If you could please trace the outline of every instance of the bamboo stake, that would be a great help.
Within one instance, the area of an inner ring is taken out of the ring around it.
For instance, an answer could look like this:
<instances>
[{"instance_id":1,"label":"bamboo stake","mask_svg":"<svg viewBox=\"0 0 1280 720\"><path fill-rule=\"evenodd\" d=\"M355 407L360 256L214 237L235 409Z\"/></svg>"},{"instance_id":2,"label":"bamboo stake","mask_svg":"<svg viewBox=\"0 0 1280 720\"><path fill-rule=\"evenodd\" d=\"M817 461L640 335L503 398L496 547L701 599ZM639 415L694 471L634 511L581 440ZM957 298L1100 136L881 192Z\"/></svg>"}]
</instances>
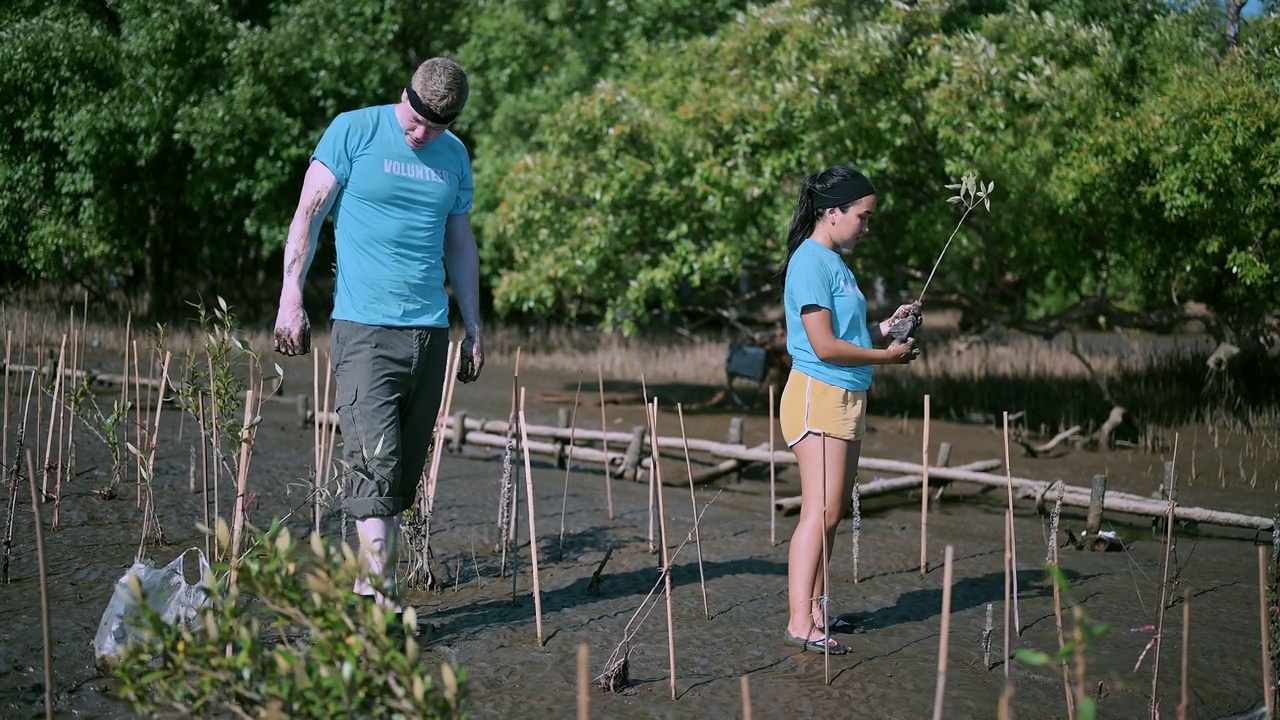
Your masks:
<instances>
[{"instance_id":1,"label":"bamboo stake","mask_svg":"<svg viewBox=\"0 0 1280 720\"><path fill-rule=\"evenodd\" d=\"M70 383L63 381L59 427L59 446L56 482L52 524L52 530L56 532L60 523L60 508L62 496L62 484L64 480L70 482L73 469L70 462L74 459L74 404L68 405L68 396L74 396L75 391L70 389ZM70 382L77 382L79 377L78 371L81 358L80 347L80 339L83 334L83 323L80 332L76 330L74 305L70 310L69 328L70 342Z\"/></svg>"},{"instance_id":2,"label":"bamboo stake","mask_svg":"<svg viewBox=\"0 0 1280 720\"><path fill-rule=\"evenodd\" d=\"M337 424L330 426L327 435L322 431L320 438L321 444L320 464L317 468L319 479L319 485L317 489L316 528L320 531L322 511L320 504L320 496L329 484L330 468L329 464L332 456L332 445L334 441ZM326 412L332 411L335 403L332 386L333 378L333 368L330 355L326 352L323 364L325 369L324 398L324 407Z\"/></svg>"},{"instance_id":3,"label":"bamboo stake","mask_svg":"<svg viewBox=\"0 0 1280 720\"><path fill-rule=\"evenodd\" d=\"M313 517L314 531L319 534L321 522L320 493L321 483L321 465L323 453L324 426L319 423L313 423L313 465L314 469L313 482ZM319 373L320 375L319 358L320 352L312 352L313 366L313 374L312 381L314 402L316 410L327 410L321 400ZM327 401L327 390L324 399Z\"/></svg>"},{"instance_id":4,"label":"bamboo stake","mask_svg":"<svg viewBox=\"0 0 1280 720\"><path fill-rule=\"evenodd\" d=\"M1267 550L1265 546L1259 545L1257 549L1259 578L1260 618L1262 662L1262 672L1265 712L1265 719L1270 720L1275 717L1274 694L1271 659L1269 605L1267 597L1267 569L1268 563Z\"/></svg>"},{"instance_id":5,"label":"bamboo stake","mask_svg":"<svg viewBox=\"0 0 1280 720\"><path fill-rule=\"evenodd\" d=\"M118 443L127 444L129 435L128 416L129 392L129 383L127 379L129 375L131 323L131 313L127 315L124 343L124 352L121 369L121 373L127 380L120 384L120 404L118 409L119 415L117 424L120 437ZM124 461L118 461L118 467L113 467L112 484L122 484L126 479L126 467Z\"/></svg>"},{"instance_id":6,"label":"bamboo stake","mask_svg":"<svg viewBox=\"0 0 1280 720\"><path fill-rule=\"evenodd\" d=\"M65 454L67 407L68 383L60 377L55 386L54 406L57 410L53 414L57 419L56 423L58 432L56 464L50 466L53 470L55 487L52 495L53 505L51 516L51 531L56 532L59 526L60 514L61 488L62 482L65 475ZM70 352L63 352L59 362L60 376L69 361L73 370L75 366L74 356L77 344L74 328L74 311L72 308L69 332L64 335L64 343L69 340ZM53 440L51 431L49 440Z\"/></svg>"},{"instance_id":7,"label":"bamboo stake","mask_svg":"<svg viewBox=\"0 0 1280 720\"><path fill-rule=\"evenodd\" d=\"M852 516L851 521L853 573L853 583L858 585L860 572L859 566L861 519L860 505L862 492L858 475L855 473L852 496L851 507Z\"/></svg>"},{"instance_id":8,"label":"bamboo stake","mask_svg":"<svg viewBox=\"0 0 1280 720\"><path fill-rule=\"evenodd\" d=\"M428 516L433 513L435 496L437 488L439 466L444 445L445 434L444 429L446 421L450 414L453 395L457 382L457 373L460 366L462 344L450 342L448 346L448 354L446 360L446 373L442 407L438 413L437 420L433 430L433 448L427 486L425 511Z\"/></svg>"},{"instance_id":9,"label":"bamboo stake","mask_svg":"<svg viewBox=\"0 0 1280 720\"><path fill-rule=\"evenodd\" d=\"M775 417L776 413L775 404L775 385L769 384L769 415L768 419L769 431L769 443L770 459L769 463L770 483L770 541L771 547L777 545L776 536L776 464L773 458L775 447ZM855 571L855 583L856 581L856 569Z\"/></svg>"},{"instance_id":10,"label":"bamboo stake","mask_svg":"<svg viewBox=\"0 0 1280 720\"><path fill-rule=\"evenodd\" d=\"M589 689L589 648L587 644L581 642L577 647L577 696L578 720L589 720L590 715L589 710L590 706Z\"/></svg>"},{"instance_id":11,"label":"bamboo stake","mask_svg":"<svg viewBox=\"0 0 1280 720\"><path fill-rule=\"evenodd\" d=\"M45 697L45 717L50 720L53 718L53 691L52 642L50 622L50 608L48 590L47 568L44 548L42 522L40 510L40 501L38 497L34 474L29 467L28 478L32 507L39 573L43 648Z\"/></svg>"},{"instance_id":12,"label":"bamboo stake","mask_svg":"<svg viewBox=\"0 0 1280 720\"><path fill-rule=\"evenodd\" d=\"M46 440L44 463L41 472L42 481L41 488L41 496L43 501L47 501L49 497L48 485L49 473L52 466L52 450L54 435L55 422L59 417L59 398L62 385L62 375L60 371L65 361L67 335L63 333L57 366L59 370L51 399L49 424Z\"/></svg>"},{"instance_id":13,"label":"bamboo stake","mask_svg":"<svg viewBox=\"0 0 1280 720\"><path fill-rule=\"evenodd\" d=\"M522 446L526 446L523 454L526 488L529 538L532 568L537 638L538 646L543 646L543 630L536 526L534 492L532 476L530 455L527 448L527 435L525 431L525 389L520 387L518 411Z\"/></svg>"},{"instance_id":14,"label":"bamboo stake","mask_svg":"<svg viewBox=\"0 0 1280 720\"><path fill-rule=\"evenodd\" d=\"M654 484L657 472L658 454L657 436L652 430L654 424L651 420L648 424L650 428L649 432L652 462L648 475L648 523L647 527L648 550L651 555L656 553L654 528L655 494ZM648 411L649 399L644 375L641 373L642 397L646 406L646 414Z\"/></svg>"},{"instance_id":15,"label":"bamboo stake","mask_svg":"<svg viewBox=\"0 0 1280 720\"><path fill-rule=\"evenodd\" d=\"M0 461L8 458L9 413L9 401L10 391L9 374L7 371L4 375L3 424L3 430L0 436ZM12 363L12 330L6 330L5 363L6 368Z\"/></svg>"},{"instance_id":16,"label":"bamboo stake","mask_svg":"<svg viewBox=\"0 0 1280 720\"><path fill-rule=\"evenodd\" d=\"M134 455L136 498L137 506L142 509L143 494L142 485L142 458L140 450L143 446L142 439L143 428L140 377L140 368L138 346L136 339L132 342L133 356L133 367L135 414L135 421L134 448L140 449Z\"/></svg>"},{"instance_id":17,"label":"bamboo stake","mask_svg":"<svg viewBox=\"0 0 1280 720\"><path fill-rule=\"evenodd\" d=\"M505 577L507 566L507 554L514 530L514 520L512 516L514 501L513 462L516 440L516 420L519 389L519 369L521 350L518 346L516 353L514 366L510 409L504 446L503 467L500 483L500 495L498 513L499 544L501 549L500 576ZM515 603L515 579L513 570L512 598Z\"/></svg>"},{"instance_id":18,"label":"bamboo stake","mask_svg":"<svg viewBox=\"0 0 1280 720\"><path fill-rule=\"evenodd\" d=\"M36 422L32 429L32 436L27 445L27 449L38 453L42 446L40 433L44 427L44 389L43 384L38 387L36 414ZM45 350L43 343L44 336L41 332L41 341L36 350L40 364L44 362ZM42 466L32 464L30 470L33 474L43 472Z\"/></svg>"},{"instance_id":19,"label":"bamboo stake","mask_svg":"<svg viewBox=\"0 0 1280 720\"><path fill-rule=\"evenodd\" d=\"M12 465L7 469L9 497L3 543L3 557L0 561L0 582L7 585L10 581L10 566L13 543L13 534L18 493L18 483L24 448L25 432L29 417L30 405L36 383L37 374L33 372L29 380L22 420L18 425ZM28 460L28 473L34 472L31 462ZM30 448L25 451L30 457Z\"/></svg>"},{"instance_id":20,"label":"bamboo stake","mask_svg":"<svg viewBox=\"0 0 1280 720\"><path fill-rule=\"evenodd\" d=\"M565 475L563 489L558 553L559 561L563 561L563 549L567 510L567 496L573 464L572 458L565 457ZM575 392L573 408L571 414L570 427L569 446L572 447L576 428L576 415L579 404L579 399L582 387L582 370L579 368L577 387Z\"/></svg>"},{"instance_id":21,"label":"bamboo stake","mask_svg":"<svg viewBox=\"0 0 1280 720\"><path fill-rule=\"evenodd\" d=\"M929 472L930 394L924 394L924 413L922 451L922 465L923 469L922 478L921 511L920 562L920 573L922 577L928 572L927 549L927 535L929 492Z\"/></svg>"},{"instance_id":22,"label":"bamboo stake","mask_svg":"<svg viewBox=\"0 0 1280 720\"><path fill-rule=\"evenodd\" d=\"M325 455L323 461L324 473L322 486L328 488L334 478L334 448L338 426L335 424L330 426L328 435L325 445ZM336 494L340 494L344 491L339 484ZM327 400L330 402L336 402L336 393L333 399ZM335 504L339 504L335 500Z\"/></svg>"},{"instance_id":23,"label":"bamboo stake","mask_svg":"<svg viewBox=\"0 0 1280 720\"><path fill-rule=\"evenodd\" d=\"M1012 707L1012 700L1014 693L1014 685L1007 681L1002 691L998 704L998 712L997 716L998 720L1013 720Z\"/></svg>"},{"instance_id":24,"label":"bamboo stake","mask_svg":"<svg viewBox=\"0 0 1280 720\"><path fill-rule=\"evenodd\" d=\"M700 584L704 606L704 616L710 620L708 600L706 589L703 559L700 542L700 532L698 518L699 514L697 504L689 451L686 443L685 454L686 467L689 479L689 486L694 522L694 536L696 545L698 562ZM677 409L682 437L687 437L683 418L682 405L677 402Z\"/></svg>"},{"instance_id":25,"label":"bamboo stake","mask_svg":"<svg viewBox=\"0 0 1280 720\"><path fill-rule=\"evenodd\" d=\"M1187 713L1189 706L1189 662L1190 592L1184 592L1183 610L1181 661L1180 701L1176 711L1177 720L1187 720Z\"/></svg>"},{"instance_id":26,"label":"bamboo stake","mask_svg":"<svg viewBox=\"0 0 1280 720\"><path fill-rule=\"evenodd\" d=\"M1011 653L1010 627L1011 611L1011 573L1012 565L1010 548L1011 544L1012 520L1012 513L1007 508L1005 512L1004 535L1004 551L1003 555L1004 573L1004 591L1003 602L1004 620L1003 624L1004 636L1004 647L1003 664L1006 683L1008 682L1010 673L1009 660Z\"/></svg>"},{"instance_id":27,"label":"bamboo stake","mask_svg":"<svg viewBox=\"0 0 1280 720\"><path fill-rule=\"evenodd\" d=\"M230 556L229 588L234 589L236 585L238 567L240 562L239 550L245 515L245 503L247 492L248 469L253 437L254 400L255 395L251 389L247 395L247 400L245 405L244 422L241 432L240 443L240 453L237 471L237 491L233 517Z\"/></svg>"},{"instance_id":28,"label":"bamboo stake","mask_svg":"<svg viewBox=\"0 0 1280 720\"><path fill-rule=\"evenodd\" d=\"M213 517L220 520L220 486L221 464L222 458L218 411L218 407L213 370L212 356L206 352L210 383L209 391L210 405L210 432L213 454L212 458L213 480ZM246 409L249 404L246 400Z\"/></svg>"},{"instance_id":29,"label":"bamboo stake","mask_svg":"<svg viewBox=\"0 0 1280 720\"><path fill-rule=\"evenodd\" d=\"M1055 622L1059 648L1060 666L1063 683L1068 720L1076 720L1074 697L1071 686L1068 666L1064 651L1066 646L1065 641L1061 591L1056 572L1059 566L1057 534L1063 496L1063 485L1059 485L1057 500L1051 516L1051 530L1047 561L1054 573L1052 578Z\"/></svg>"},{"instance_id":30,"label":"bamboo stake","mask_svg":"<svg viewBox=\"0 0 1280 720\"><path fill-rule=\"evenodd\" d=\"M1016 535L1013 523L1014 511L1013 491L1009 447L1008 413L1006 410L1003 414L1003 422L1004 462L1006 473L1006 481L1009 517L1009 543L1008 547L1010 568L1010 576L1012 584L1012 607L1015 632L1020 637L1022 632L1018 604L1017 560L1016 549ZM1006 653L1006 664L1008 659Z\"/></svg>"},{"instance_id":31,"label":"bamboo stake","mask_svg":"<svg viewBox=\"0 0 1280 720\"><path fill-rule=\"evenodd\" d=\"M653 462L651 470L651 485L656 491L656 496L664 580L665 586L671 696L673 700L677 699L676 668L676 656L674 640L674 624L672 586L672 573L667 540L663 485L657 478L661 472L660 458L657 443L650 443ZM652 401L652 409L649 418L652 437L657 437L658 398L655 396ZM695 518L695 535L697 525Z\"/></svg>"},{"instance_id":32,"label":"bamboo stake","mask_svg":"<svg viewBox=\"0 0 1280 720\"><path fill-rule=\"evenodd\" d=\"M740 678L743 712L743 720L752 720L752 705L751 701L749 675L742 675Z\"/></svg>"},{"instance_id":33,"label":"bamboo stake","mask_svg":"<svg viewBox=\"0 0 1280 720\"><path fill-rule=\"evenodd\" d=\"M953 562L953 545L947 544L944 551L944 570L943 591L937 677L933 714L933 720L942 720L948 660Z\"/></svg>"},{"instance_id":34,"label":"bamboo stake","mask_svg":"<svg viewBox=\"0 0 1280 720\"><path fill-rule=\"evenodd\" d=\"M822 471L822 498L823 518L821 527L822 549L823 594L819 599L821 613L824 653L824 680L827 685L831 685L830 666L830 643L829 628L830 624L827 614L828 605L827 598L830 592L828 567L829 551L825 525L827 521L828 505L826 474L827 467L826 450L825 442L826 436L824 431L818 431L821 445Z\"/></svg>"},{"instance_id":35,"label":"bamboo stake","mask_svg":"<svg viewBox=\"0 0 1280 720\"><path fill-rule=\"evenodd\" d=\"M1152 720L1157 720L1159 715L1158 679L1160 670L1163 633L1163 625L1169 587L1168 583L1173 543L1174 511L1177 499L1177 487L1176 460L1178 448L1178 433L1174 434L1173 459L1169 464L1168 491L1168 509L1166 520L1165 552L1163 562L1162 581L1156 628L1151 688L1150 711Z\"/></svg>"},{"instance_id":36,"label":"bamboo stake","mask_svg":"<svg viewBox=\"0 0 1280 720\"><path fill-rule=\"evenodd\" d=\"M201 475L202 515L205 540L205 549L206 557L214 557L211 544L212 540L211 535L213 527L210 522L210 510L208 472L208 445L204 420L205 415L204 392L197 392L198 424L200 436L201 454Z\"/></svg>"},{"instance_id":37,"label":"bamboo stake","mask_svg":"<svg viewBox=\"0 0 1280 720\"><path fill-rule=\"evenodd\" d=\"M608 519L615 520L615 515L612 492L612 474L608 451L608 430L603 382L603 376L602 363L598 363L598 384L600 399L602 446L604 454L607 512Z\"/></svg>"}]
</instances>

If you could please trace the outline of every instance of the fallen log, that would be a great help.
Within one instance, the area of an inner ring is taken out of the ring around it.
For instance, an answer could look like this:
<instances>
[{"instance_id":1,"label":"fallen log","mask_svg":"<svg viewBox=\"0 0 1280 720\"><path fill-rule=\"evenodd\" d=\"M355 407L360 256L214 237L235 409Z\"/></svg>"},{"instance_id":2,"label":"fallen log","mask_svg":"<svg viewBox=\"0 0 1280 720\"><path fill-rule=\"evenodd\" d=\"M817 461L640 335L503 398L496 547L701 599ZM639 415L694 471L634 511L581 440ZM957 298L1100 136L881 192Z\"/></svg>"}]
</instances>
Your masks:
<instances>
[{"instance_id":1,"label":"fallen log","mask_svg":"<svg viewBox=\"0 0 1280 720\"><path fill-rule=\"evenodd\" d=\"M1036 446L1025 440L1021 439L1014 439L1024 450L1027 455L1031 457L1037 457L1049 452L1066 440L1077 436L1081 430L1081 426L1077 425L1056 435L1046 443Z\"/></svg>"},{"instance_id":2,"label":"fallen log","mask_svg":"<svg viewBox=\"0 0 1280 720\"><path fill-rule=\"evenodd\" d=\"M922 488L923 475L906 475L897 477L880 478L859 486L859 500L869 497ZM800 495L778 499L775 503L775 508L785 514L792 514L800 509L801 501ZM1002 466L1002 460L990 459L971 463L953 468L959 470L984 471L996 469ZM937 468L930 466L931 479Z\"/></svg>"},{"instance_id":3,"label":"fallen log","mask_svg":"<svg viewBox=\"0 0 1280 720\"><path fill-rule=\"evenodd\" d=\"M721 462L694 475L692 481L694 485L706 484L726 475L740 471L745 464L742 460L730 459ZM757 449L768 449L768 443L763 443L755 447Z\"/></svg>"},{"instance_id":4,"label":"fallen log","mask_svg":"<svg viewBox=\"0 0 1280 720\"><path fill-rule=\"evenodd\" d=\"M1039 506L1056 483L1023 478L999 476L983 472L958 468L929 467L930 477L1000 488L1011 485L1019 491L1019 497L1035 497ZM689 439L689 447L721 459L763 463L796 464L795 455L789 450L770 450L766 447L747 447L701 439ZM1200 523L1260 530L1273 529L1273 519L1204 508L1177 506L1174 512L1174 519L1196 521ZM1154 517L1165 517L1169 511L1166 502L1132 494L1109 491L1104 506L1104 510ZM507 422L497 420L481 421L465 419L466 441L505 447ZM859 469L914 475L923 475L923 466L915 463L863 456L859 460ZM1089 507L1091 489L1066 485L1062 504L1073 507ZM633 438L629 433L578 430L576 436L584 440L603 439L627 443ZM566 450L570 457L585 462L605 462L604 452L595 449L575 446ZM529 425L526 431L531 435L556 438L570 430L562 428ZM658 448L684 449L683 439L674 437L658 437ZM554 455L557 451L556 442L531 443L530 451ZM336 423L336 413L321 413L318 420ZM447 418L445 432L452 436L452 418Z\"/></svg>"}]
</instances>

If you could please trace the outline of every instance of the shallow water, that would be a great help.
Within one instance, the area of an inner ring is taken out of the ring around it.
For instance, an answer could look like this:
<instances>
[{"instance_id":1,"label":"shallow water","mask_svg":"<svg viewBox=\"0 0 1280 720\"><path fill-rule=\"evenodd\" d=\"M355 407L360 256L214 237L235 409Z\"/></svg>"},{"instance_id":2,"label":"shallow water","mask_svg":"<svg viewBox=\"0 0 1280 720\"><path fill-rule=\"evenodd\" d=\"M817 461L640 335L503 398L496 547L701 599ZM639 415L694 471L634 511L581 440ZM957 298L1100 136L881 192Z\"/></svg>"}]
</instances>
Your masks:
<instances>
[{"instance_id":1,"label":"shallow water","mask_svg":"<svg viewBox=\"0 0 1280 720\"><path fill-rule=\"evenodd\" d=\"M869 499L863 509L858 583L852 580L851 522L844 522L832 556L832 610L856 618L861 631L843 637L853 651L844 657L824 658L784 643L787 543L795 516L777 516L777 545L769 543L769 468L751 466L741 479L727 478L696 492L699 508L710 502L700 526L704 605L696 546L689 542L672 562L677 699L671 700L665 604L659 595L629 645L630 687L620 694L591 691L593 717L733 718L741 715L741 676L748 675L755 717L925 718L931 715L936 684L945 545L954 547L946 718L992 718L1004 681L1002 522L1005 494L952 485L928 519L930 572L920 574L920 493ZM455 659L470 676L471 717L572 717L576 711L576 647L588 643L592 676L600 673L638 607L659 581L660 556L648 553L647 485L614 480L615 520L607 519L604 478L596 467L573 467L565 497L565 472L535 456L533 469L545 644L537 646L523 500L517 580L498 578L499 558L492 552L501 465L497 452L475 447L443 457L433 544L445 589L408 597L437 629L423 659L429 667ZM90 644L113 584L134 558L141 521L131 488L116 500L101 500L91 490L105 481L106 453L87 436L78 440L78 477L64 489L57 531L45 506L56 711L59 716L130 717L93 666ZM1203 526L1178 530L1174 597L1190 596L1189 717L1218 718L1249 711L1261 704L1257 561L1253 532ZM1105 521L1129 540L1126 552L1098 553L1062 549L1061 564L1071 584L1066 602L1110 629L1087 654L1088 689L1101 697L1099 718L1147 718L1156 650L1134 669L1157 624L1165 545L1144 518L1109 513ZM0 636L0 717L35 717L43 712L42 640L36 555L27 490L19 489L11 583L0 591L6 613ZM1178 454L1184 504L1270 516L1280 464L1253 439L1212 435L1204 428L1184 428ZM312 429L299 427L289 404L267 405L249 475L251 490L262 493L250 516L261 524L305 502L290 482L307 474L312 459ZM1028 500L1018 500L1016 517L1020 634L1009 639L1010 648L1057 649L1053 599L1043 576L1047 523ZM1012 475L1086 486L1094 473L1108 473L1111 488L1146 495L1157 489L1168 454L1076 451L1059 458L1029 458L1013 447ZM147 550L161 563L202 540L195 528L201 498L187 489L191 422L179 440L177 417L167 415L157 461L156 497L169 546ZM1011 662L1015 717L1066 717L1059 670ZM1004 456L1001 435L988 426L933 422L930 440L953 444L951 465ZM1166 610L1157 689L1164 718L1173 716L1181 688L1182 604ZM921 451L921 423L874 417L863 455L917 462ZM510 368L490 366L479 384L458 387L453 408L505 420L511 396ZM524 373L529 423L555 424L557 406L535 401L537 390L574 390L576 374ZM674 550L690 531L693 513L688 488L666 487L668 545ZM731 412L686 415L689 436L723 439ZM285 393L311 393L310 359L288 363ZM641 407L608 406L610 428L625 431L642 421ZM745 444L769 441L767 417L746 414ZM980 642L989 603L996 618L988 669ZM778 496L798 493L794 468L778 465ZM586 590L606 547L613 547L598 597ZM663 462L664 477L683 479L684 458L672 453ZM599 428L599 409L580 410L578 427ZM1081 529L1085 511L1066 509L1062 527ZM659 432L678 435L677 416L664 411ZM225 477L220 502L229 510L233 491ZM326 534L338 536L337 518L326 517ZM289 522L303 529L310 514L304 510ZM678 398L679 388L661 386L652 391Z\"/></svg>"}]
</instances>

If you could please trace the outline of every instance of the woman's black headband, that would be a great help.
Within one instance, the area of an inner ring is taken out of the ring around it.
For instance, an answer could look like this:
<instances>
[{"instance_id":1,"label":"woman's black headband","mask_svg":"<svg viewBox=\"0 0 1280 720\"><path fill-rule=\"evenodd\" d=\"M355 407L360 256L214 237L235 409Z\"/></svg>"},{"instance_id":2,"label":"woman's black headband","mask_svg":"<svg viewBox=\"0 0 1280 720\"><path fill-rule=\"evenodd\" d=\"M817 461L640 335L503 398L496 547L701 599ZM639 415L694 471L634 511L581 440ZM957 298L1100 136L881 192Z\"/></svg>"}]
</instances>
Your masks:
<instances>
[{"instance_id":1,"label":"woman's black headband","mask_svg":"<svg viewBox=\"0 0 1280 720\"><path fill-rule=\"evenodd\" d=\"M860 173L856 173L852 177L840 181L825 189L813 189L815 210L822 210L833 207L842 207L866 196L875 194L875 189L870 180Z\"/></svg>"},{"instance_id":2,"label":"woman's black headband","mask_svg":"<svg viewBox=\"0 0 1280 720\"><path fill-rule=\"evenodd\" d=\"M455 113L451 115L441 115L430 108L418 95L410 85L406 85L405 92L409 103L413 110L429 122L439 125L450 125L455 121L459 113Z\"/></svg>"}]
</instances>

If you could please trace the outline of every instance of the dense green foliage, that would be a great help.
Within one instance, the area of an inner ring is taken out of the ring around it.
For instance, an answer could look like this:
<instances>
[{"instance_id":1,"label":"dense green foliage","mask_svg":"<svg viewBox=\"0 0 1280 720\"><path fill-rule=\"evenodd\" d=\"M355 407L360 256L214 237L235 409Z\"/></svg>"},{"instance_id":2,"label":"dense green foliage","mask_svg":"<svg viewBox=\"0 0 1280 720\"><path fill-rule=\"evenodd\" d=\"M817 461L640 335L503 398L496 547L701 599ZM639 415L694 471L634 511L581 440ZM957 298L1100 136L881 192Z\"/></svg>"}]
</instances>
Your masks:
<instances>
[{"instance_id":1,"label":"dense green foliage","mask_svg":"<svg viewBox=\"0 0 1280 720\"><path fill-rule=\"evenodd\" d=\"M2 14L0 136L0 266L9 277L71 282L171 307L197 289L271 304L284 234L310 150L336 111L391 100L417 61L438 53L456 56L472 76L473 98L456 129L472 149L478 185L476 211L486 294L501 315L571 319L634 330L662 317L737 313L751 291L768 301L798 180L828 163L850 163L865 169L883 192L871 242L852 259L860 275L885 277L889 290L916 294L957 216L942 187L969 170L1000 187L1000 211L971 217L929 291L933 302L955 302L975 322L996 321L1049 336L1078 321L1171 330L1195 303L1212 309L1221 335L1261 330L1280 283L1280 20L1264 15L1244 21L1238 48L1228 48L1220 3L1151 0L920 0L867 3L790 0L751 6L733 0L421 2L417 0L282 0L262 5L233 0L180 0L160 7L131 0L13 2Z\"/></svg>"},{"instance_id":2,"label":"dense green foliage","mask_svg":"<svg viewBox=\"0 0 1280 720\"><path fill-rule=\"evenodd\" d=\"M416 640L396 636L385 612L357 601L349 587L359 571L353 551L345 545L328 545L313 533L309 549L299 544L284 527L255 533L253 548L238 567L236 587L228 589L225 580L213 581L208 604L190 626L165 623L154 609L144 609L141 640L128 646L114 666L120 696L139 712L176 712L181 716L328 718L353 717L404 718L461 718L466 676L448 664L441 666L439 684L424 672ZM221 520L217 532L221 548L229 547L229 530ZM142 596L135 579L134 597Z\"/></svg>"}]
</instances>

